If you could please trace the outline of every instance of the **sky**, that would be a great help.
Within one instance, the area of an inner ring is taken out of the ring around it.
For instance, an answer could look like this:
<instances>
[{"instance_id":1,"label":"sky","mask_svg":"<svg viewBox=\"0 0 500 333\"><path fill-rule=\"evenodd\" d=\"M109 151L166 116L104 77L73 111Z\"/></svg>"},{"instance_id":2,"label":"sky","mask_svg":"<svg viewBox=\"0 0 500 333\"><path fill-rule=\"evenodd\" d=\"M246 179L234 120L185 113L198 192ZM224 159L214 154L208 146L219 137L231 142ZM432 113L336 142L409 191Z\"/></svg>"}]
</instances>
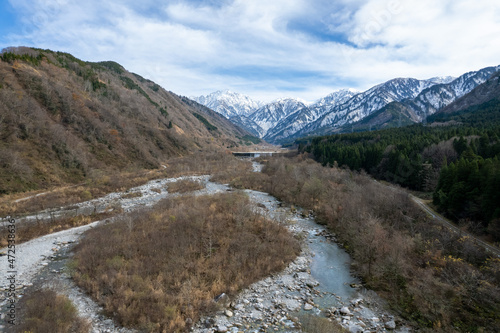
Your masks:
<instances>
[{"instance_id":1,"label":"sky","mask_svg":"<svg viewBox=\"0 0 500 333\"><path fill-rule=\"evenodd\" d=\"M29 46L66 52L86 61L116 61L129 70L154 81L166 89L183 96L199 96L226 89L266 102L282 97L296 97L312 102L340 88L353 88L361 91L396 77L430 78L436 76L458 76L466 72L500 64L500 1L496 0L166 0L84 0L0 0L0 49L10 46Z\"/></svg>"}]
</instances>

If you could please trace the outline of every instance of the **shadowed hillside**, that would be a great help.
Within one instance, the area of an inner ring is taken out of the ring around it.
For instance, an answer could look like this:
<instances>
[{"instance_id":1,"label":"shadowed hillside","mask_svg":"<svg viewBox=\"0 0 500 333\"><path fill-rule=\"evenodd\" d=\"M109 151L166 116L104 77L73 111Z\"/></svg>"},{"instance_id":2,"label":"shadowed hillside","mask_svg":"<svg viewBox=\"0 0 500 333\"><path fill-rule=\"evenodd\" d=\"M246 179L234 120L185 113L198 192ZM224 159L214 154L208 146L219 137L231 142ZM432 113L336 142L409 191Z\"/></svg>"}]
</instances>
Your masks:
<instances>
[{"instance_id":1,"label":"shadowed hillside","mask_svg":"<svg viewBox=\"0 0 500 333\"><path fill-rule=\"evenodd\" d=\"M20 47L4 49L0 56L0 194L42 188L49 186L80 182L99 172L126 171L159 167L163 161L173 156L183 155L203 149L217 149L237 146L248 133L232 125L229 121L200 105L165 90L154 82L127 71L120 65L111 61L95 63L85 62L65 53Z\"/></svg>"}]
</instances>

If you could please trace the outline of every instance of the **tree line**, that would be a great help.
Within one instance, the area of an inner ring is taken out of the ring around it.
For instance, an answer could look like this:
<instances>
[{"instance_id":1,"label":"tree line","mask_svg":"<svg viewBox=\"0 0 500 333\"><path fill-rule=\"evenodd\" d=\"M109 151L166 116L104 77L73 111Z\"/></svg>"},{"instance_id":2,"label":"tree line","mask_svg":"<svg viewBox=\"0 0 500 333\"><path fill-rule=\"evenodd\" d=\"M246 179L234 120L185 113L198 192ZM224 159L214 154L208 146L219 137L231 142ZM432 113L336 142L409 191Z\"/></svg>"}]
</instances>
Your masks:
<instances>
[{"instance_id":1,"label":"tree line","mask_svg":"<svg viewBox=\"0 0 500 333\"><path fill-rule=\"evenodd\" d=\"M299 149L313 154L314 158L324 165L348 167L353 170L364 170L377 178L389 181L414 190L432 192L435 205L450 217L456 220L465 219L480 221L483 228L500 240L499 224L500 212L500 161L500 100L490 102L448 115L439 114L429 118L429 125L418 124L402 128L395 128L371 132L345 134L317 137L307 142L299 141Z\"/></svg>"}]
</instances>

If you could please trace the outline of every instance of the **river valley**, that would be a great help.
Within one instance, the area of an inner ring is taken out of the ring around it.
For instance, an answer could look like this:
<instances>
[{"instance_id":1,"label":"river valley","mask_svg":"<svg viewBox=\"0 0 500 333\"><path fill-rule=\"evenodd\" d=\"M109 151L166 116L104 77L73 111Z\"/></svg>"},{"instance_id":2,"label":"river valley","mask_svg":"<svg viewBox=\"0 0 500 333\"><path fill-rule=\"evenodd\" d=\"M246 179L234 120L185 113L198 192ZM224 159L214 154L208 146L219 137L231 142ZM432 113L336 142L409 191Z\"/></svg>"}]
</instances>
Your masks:
<instances>
[{"instance_id":1,"label":"river valley","mask_svg":"<svg viewBox=\"0 0 500 333\"><path fill-rule=\"evenodd\" d=\"M350 256L335 243L335 236L314 222L314 218L309 212L284 206L273 197L265 193L245 190L258 211L279 223L284 224L303 240L303 252L283 271L258 282L243 290L234 300L220 294L217 300L221 309L216 315L204 318L193 325L193 332L301 332L300 317L311 315L325 317L337 322L351 332L381 332L386 331L407 332L411 331L402 321L387 310L383 302L374 292L364 289L358 280L350 271ZM101 223L110 223L110 219L36 238L16 247L16 269L17 273L16 288L20 296L29 288L50 287L69 297L77 307L81 316L88 319L92 325L92 332L134 332L132 330L119 327L110 319L101 314L103 309L76 287L69 277L67 264L71 256L71 249L85 231ZM104 197L57 210L42 212L19 221L21 223L68 214L90 214L120 207L125 212L151 206L165 197L179 194L168 193L168 184L183 179L189 179L203 183L204 189L192 193L197 195L212 194L234 190L228 186L211 182L209 175L203 176L172 178L151 181L146 184L121 193L111 193ZM5 272L9 271L6 260L4 256L0 259L1 285L3 289L8 288ZM254 171L259 172L261 166L254 162ZM6 300L2 294L0 301L4 308ZM5 331L9 328L4 323L0 328ZM139 193L134 197L130 197L129 193Z\"/></svg>"}]
</instances>

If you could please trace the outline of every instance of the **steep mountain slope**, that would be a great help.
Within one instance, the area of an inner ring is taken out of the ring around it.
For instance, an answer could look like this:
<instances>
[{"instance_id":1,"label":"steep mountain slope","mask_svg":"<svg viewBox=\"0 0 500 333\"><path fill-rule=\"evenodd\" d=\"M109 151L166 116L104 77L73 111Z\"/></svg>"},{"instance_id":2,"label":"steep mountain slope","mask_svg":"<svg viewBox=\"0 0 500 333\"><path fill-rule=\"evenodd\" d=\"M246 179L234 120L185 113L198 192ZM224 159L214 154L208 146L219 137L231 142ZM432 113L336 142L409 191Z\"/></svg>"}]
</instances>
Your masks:
<instances>
[{"instance_id":1,"label":"steep mountain slope","mask_svg":"<svg viewBox=\"0 0 500 333\"><path fill-rule=\"evenodd\" d=\"M229 118L230 121L234 124L247 131L251 134L257 137L262 137L262 135L261 134L265 132L257 123L248 117L243 115L237 115Z\"/></svg>"},{"instance_id":2,"label":"steep mountain slope","mask_svg":"<svg viewBox=\"0 0 500 333\"><path fill-rule=\"evenodd\" d=\"M153 82L131 73L115 62L88 63L64 53L24 48L10 48L3 51L0 58L0 194L82 181L99 171L107 172L114 170L128 170L157 167L169 157L189 153L201 149L234 146L248 133L238 128L218 114L200 105L165 90Z\"/></svg>"},{"instance_id":3,"label":"steep mountain slope","mask_svg":"<svg viewBox=\"0 0 500 333\"><path fill-rule=\"evenodd\" d=\"M426 117L466 94L485 81L500 67L487 67L478 71L466 73L458 78L448 77L436 77L426 80L419 80L411 78L397 78L378 85L364 92L359 93L350 89L337 91L309 106L299 103L283 109L274 105L266 105L251 114L247 113L248 108L230 112L240 114L229 118L235 123L243 127L248 131L272 143L283 143L292 141L296 138L303 136L366 130L398 126L424 121ZM236 109L235 102L229 103ZM213 95L224 95L219 92ZM230 99L230 95L224 99ZM204 100L205 106L208 101ZM249 104L243 103L244 107Z\"/></svg>"},{"instance_id":4,"label":"steep mountain slope","mask_svg":"<svg viewBox=\"0 0 500 333\"><path fill-rule=\"evenodd\" d=\"M267 104L255 111L255 112L247 117L254 122L259 126L260 130L256 129L258 132L259 130L260 137L265 137L267 132L271 129L275 127L278 122L287 117L298 110L302 109L307 107L306 102L296 99L286 98L288 99L280 99Z\"/></svg>"},{"instance_id":5,"label":"steep mountain slope","mask_svg":"<svg viewBox=\"0 0 500 333\"><path fill-rule=\"evenodd\" d=\"M346 102L355 95L361 92L354 89L348 88L350 89L342 89L336 90L325 97L315 102L310 108L319 108L333 106L342 104Z\"/></svg>"},{"instance_id":6,"label":"steep mountain slope","mask_svg":"<svg viewBox=\"0 0 500 333\"><path fill-rule=\"evenodd\" d=\"M484 102L488 97L491 92L488 87L478 92L476 89L480 87L483 82L488 82L490 77L499 67L488 67L475 72L470 72L463 75L447 84L438 84L424 90L415 98L391 103L367 117L362 119L358 122L337 128L334 132L366 131L365 130L404 126L413 123L426 121L427 117L457 100L461 95L469 96L462 102L462 106L455 105L453 109L462 108L468 103L473 103L470 95L470 91L476 91L474 100L478 103Z\"/></svg>"},{"instance_id":7,"label":"steep mountain slope","mask_svg":"<svg viewBox=\"0 0 500 333\"><path fill-rule=\"evenodd\" d=\"M241 94L227 90L223 91L217 91L206 96L192 97L190 98L205 106L221 114L228 119L237 116L247 116L256 111L260 107L265 103L253 100L249 97Z\"/></svg>"},{"instance_id":8,"label":"steep mountain slope","mask_svg":"<svg viewBox=\"0 0 500 333\"><path fill-rule=\"evenodd\" d=\"M381 109L354 123L346 124L343 126L331 129L328 133L342 133L357 132L377 130L386 128L407 126L420 121L411 111L404 107L398 102L391 102Z\"/></svg>"},{"instance_id":9,"label":"steep mountain slope","mask_svg":"<svg viewBox=\"0 0 500 333\"><path fill-rule=\"evenodd\" d=\"M381 109L355 123L342 126L327 133L338 133L355 132L379 129L391 127L399 127L420 122L427 122L428 115L437 114L444 112L451 113L472 106L487 102L499 96L498 79L498 72L491 77L491 74L497 67L489 67L476 72L467 73L448 84L439 84L424 90L414 99L405 100L400 102L394 102L390 103ZM475 87L469 93L458 99L456 97L461 95L471 87Z\"/></svg>"},{"instance_id":10,"label":"steep mountain slope","mask_svg":"<svg viewBox=\"0 0 500 333\"><path fill-rule=\"evenodd\" d=\"M283 133L294 133L307 124L317 119L335 105L343 103L359 92L352 89L341 89L334 92L318 101L312 105L308 106L306 102L298 99L280 99L267 104L257 101L251 99L247 96L229 91L218 91L205 96L193 97L192 99L216 111L232 121L235 124L243 128L256 136L263 137L267 140L273 141L277 138L283 137Z\"/></svg>"},{"instance_id":11,"label":"steep mountain slope","mask_svg":"<svg viewBox=\"0 0 500 333\"><path fill-rule=\"evenodd\" d=\"M304 107L297 109L297 110L281 120L272 128L268 131L264 137L264 139L270 142L275 142L284 139L303 129L306 125L315 121L333 107L344 103L360 92L353 89L342 89L336 91L321 99L309 107Z\"/></svg>"},{"instance_id":12,"label":"steep mountain slope","mask_svg":"<svg viewBox=\"0 0 500 333\"><path fill-rule=\"evenodd\" d=\"M500 70L500 66L495 67L489 67L473 72L466 73L448 84L439 84L422 91L415 99L402 102L403 106L407 108L421 121L438 110L448 105L468 93L491 77L496 72Z\"/></svg>"},{"instance_id":13,"label":"steep mountain slope","mask_svg":"<svg viewBox=\"0 0 500 333\"><path fill-rule=\"evenodd\" d=\"M470 92L440 110L436 112L436 116L442 114L448 114L459 111L464 110L468 108L480 105L484 103L489 102L493 100L500 100L500 68L497 67L498 71L494 74L487 80L483 83L478 86Z\"/></svg>"},{"instance_id":14,"label":"steep mountain slope","mask_svg":"<svg viewBox=\"0 0 500 333\"><path fill-rule=\"evenodd\" d=\"M382 108L391 102L414 98L425 89L447 80L442 78L438 78L426 80L419 80L411 78L397 78L376 86L362 93L356 95L343 104L335 106L317 120L309 124L298 132L294 134L294 137L305 135L309 133L324 133L329 132L334 128L359 121L374 112Z\"/></svg>"}]
</instances>

